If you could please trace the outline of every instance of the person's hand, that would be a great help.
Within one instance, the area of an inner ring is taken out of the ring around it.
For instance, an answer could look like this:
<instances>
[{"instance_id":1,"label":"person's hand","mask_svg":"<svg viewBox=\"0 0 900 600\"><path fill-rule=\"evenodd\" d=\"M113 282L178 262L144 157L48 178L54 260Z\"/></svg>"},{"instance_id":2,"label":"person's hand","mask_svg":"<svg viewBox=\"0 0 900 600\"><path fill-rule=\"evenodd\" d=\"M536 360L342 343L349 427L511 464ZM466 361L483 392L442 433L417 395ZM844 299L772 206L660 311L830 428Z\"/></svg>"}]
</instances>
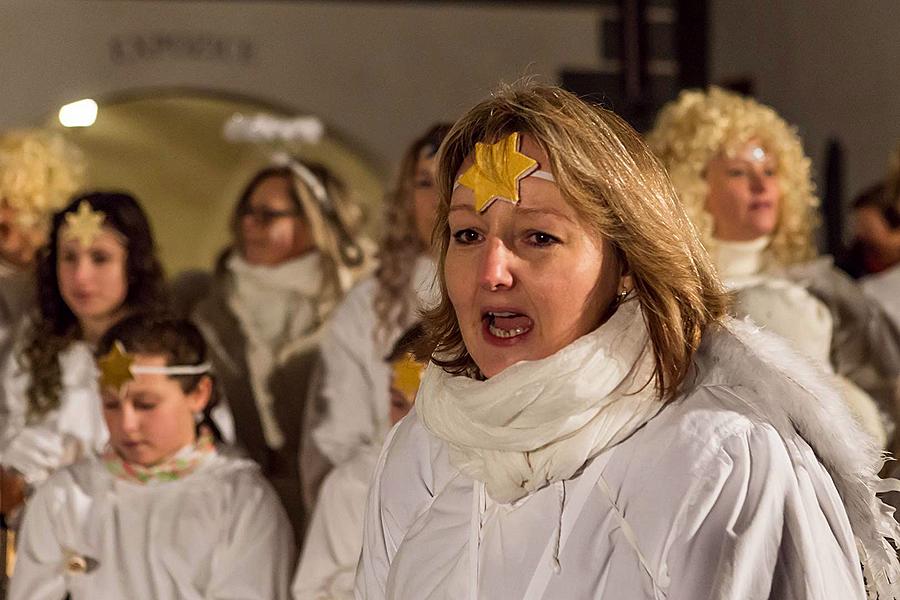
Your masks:
<instances>
[{"instance_id":1,"label":"person's hand","mask_svg":"<svg viewBox=\"0 0 900 600\"><path fill-rule=\"evenodd\" d=\"M38 427L26 427L12 441L2 457L3 464L17 470L25 479L28 484L38 483L44 479L63 464L65 450L62 436L55 432Z\"/></svg>"},{"instance_id":2,"label":"person's hand","mask_svg":"<svg viewBox=\"0 0 900 600\"><path fill-rule=\"evenodd\" d=\"M9 515L24 503L27 488L27 484L22 476L13 469L7 468L0 466L0 514Z\"/></svg>"}]
</instances>

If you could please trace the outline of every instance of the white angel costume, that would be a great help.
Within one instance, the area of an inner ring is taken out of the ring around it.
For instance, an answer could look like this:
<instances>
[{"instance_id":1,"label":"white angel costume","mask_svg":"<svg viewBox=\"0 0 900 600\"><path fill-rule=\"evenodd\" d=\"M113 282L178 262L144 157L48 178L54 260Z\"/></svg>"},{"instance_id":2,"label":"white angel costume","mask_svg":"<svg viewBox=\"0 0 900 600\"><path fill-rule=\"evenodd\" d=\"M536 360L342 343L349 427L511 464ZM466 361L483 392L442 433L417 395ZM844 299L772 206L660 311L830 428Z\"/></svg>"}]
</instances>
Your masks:
<instances>
[{"instance_id":1,"label":"white angel costume","mask_svg":"<svg viewBox=\"0 0 900 600\"><path fill-rule=\"evenodd\" d=\"M103 417L93 352L88 343L76 341L63 350L58 357L61 373L61 386L58 408L49 412L40 422L27 423L28 398L27 390L31 383L31 374L19 364L18 352L14 351L8 358L3 375L3 388L0 400L0 464L14 468L21 473L29 484L38 484L59 468L70 464L83 456L102 451L108 440L108 433Z\"/></svg>"},{"instance_id":2,"label":"white angel costume","mask_svg":"<svg viewBox=\"0 0 900 600\"><path fill-rule=\"evenodd\" d=\"M882 272L866 276L859 281L867 295L878 303L893 322L896 328L900 331L900 264Z\"/></svg>"},{"instance_id":3,"label":"white angel costume","mask_svg":"<svg viewBox=\"0 0 900 600\"><path fill-rule=\"evenodd\" d=\"M17 561L9 594L9 600L60 600L68 593L72 600L137 599L170 600L286 600L294 562L293 530L275 493L250 460L226 457L213 451L199 458L189 473L174 480L159 476L144 483L120 476L101 457L92 457L56 472L29 501L18 541ZM193 445L176 455L181 459L190 460Z\"/></svg>"},{"instance_id":4,"label":"white angel costume","mask_svg":"<svg viewBox=\"0 0 900 600\"><path fill-rule=\"evenodd\" d=\"M398 339L417 319L417 308L432 304L439 293L435 279L435 263L430 257L420 256L416 262L408 291L410 304L406 322L386 333L383 340L377 336L377 317L373 305L379 282L373 277L367 278L352 288L333 314L321 345L321 350L325 373L321 393L327 411L322 422L313 432L313 438L318 448L335 466L351 458L358 449L367 445L379 445L389 427L389 411L390 365L384 360Z\"/></svg>"},{"instance_id":5,"label":"white angel costume","mask_svg":"<svg viewBox=\"0 0 900 600\"><path fill-rule=\"evenodd\" d=\"M882 599L900 597L900 567L884 536L898 537L898 527L874 493L886 484L876 478L881 461L877 448L847 415L846 408L827 383L828 377L791 350L781 339L734 320L706 332L692 371L675 399L662 405L646 379L653 366L648 333L636 301L625 302L604 325L544 360L517 363L486 382L449 374L429 364L413 412L391 432L378 463L367 510L363 551L357 574L357 599L454 598L693 600L701 598L804 600L865 598L862 563L869 583Z\"/></svg>"},{"instance_id":6,"label":"white angel costume","mask_svg":"<svg viewBox=\"0 0 900 600\"><path fill-rule=\"evenodd\" d=\"M836 324L829 307L803 287L776 273L766 273L773 268L767 265L767 250L770 240L767 236L748 242L728 242L719 240L713 253L719 273L735 297L735 315L741 318L748 316L759 326L784 338L798 351L832 373L832 346ZM836 380L840 393L854 417L882 448L886 447L893 424L890 417L883 414L872 397L847 377L838 374Z\"/></svg>"},{"instance_id":7,"label":"white angel costume","mask_svg":"<svg viewBox=\"0 0 900 600\"><path fill-rule=\"evenodd\" d=\"M75 341L59 354L61 377L59 407L51 411L37 422L27 422L28 405L27 390L31 383L31 373L19 363L19 351L14 350L8 358L3 373L3 388L0 392L0 464L14 468L23 475L28 484L37 485L59 468L71 464L82 457L101 452L107 443L108 433L103 417L94 356L90 345L82 341ZM212 418L227 443L234 442L234 426L232 417L226 406L219 404L212 410Z\"/></svg>"},{"instance_id":8,"label":"white angel costume","mask_svg":"<svg viewBox=\"0 0 900 600\"><path fill-rule=\"evenodd\" d=\"M317 505L312 517L301 556L292 586L293 600L351 600L354 595L354 578L363 540L364 516L369 487L379 457L380 446L368 445L360 449L348 460L333 469L328 475L321 486Z\"/></svg>"}]
</instances>

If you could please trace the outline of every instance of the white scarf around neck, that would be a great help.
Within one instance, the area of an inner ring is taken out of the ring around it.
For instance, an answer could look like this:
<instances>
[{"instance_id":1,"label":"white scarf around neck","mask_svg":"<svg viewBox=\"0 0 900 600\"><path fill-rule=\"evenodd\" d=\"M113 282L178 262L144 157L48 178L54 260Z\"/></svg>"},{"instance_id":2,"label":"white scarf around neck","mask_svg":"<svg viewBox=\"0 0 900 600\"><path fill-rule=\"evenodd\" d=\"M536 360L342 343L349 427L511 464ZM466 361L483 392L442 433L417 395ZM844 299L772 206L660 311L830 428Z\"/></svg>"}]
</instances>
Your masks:
<instances>
[{"instance_id":1,"label":"white scarf around neck","mask_svg":"<svg viewBox=\"0 0 900 600\"><path fill-rule=\"evenodd\" d=\"M274 399L269 387L269 378L273 370L293 352L303 348L321 325L320 310L320 298L323 279L321 254L315 251L275 266L251 265L236 252L228 259L227 267L233 275L234 286L228 304L240 323L247 341L246 358L254 400L257 406L266 442L270 448L279 449L284 445L285 436L274 413Z\"/></svg>"},{"instance_id":2,"label":"white scarf around neck","mask_svg":"<svg viewBox=\"0 0 900 600\"><path fill-rule=\"evenodd\" d=\"M589 459L627 438L654 416L663 406L653 377L655 364L649 333L638 301L633 299L622 304L605 324L550 356L540 360L519 362L486 381L451 375L433 363L428 365L417 398L416 409L427 430L451 446L450 462L463 473L484 483L491 498L500 503L511 503L554 482L571 478Z\"/></svg>"}]
</instances>

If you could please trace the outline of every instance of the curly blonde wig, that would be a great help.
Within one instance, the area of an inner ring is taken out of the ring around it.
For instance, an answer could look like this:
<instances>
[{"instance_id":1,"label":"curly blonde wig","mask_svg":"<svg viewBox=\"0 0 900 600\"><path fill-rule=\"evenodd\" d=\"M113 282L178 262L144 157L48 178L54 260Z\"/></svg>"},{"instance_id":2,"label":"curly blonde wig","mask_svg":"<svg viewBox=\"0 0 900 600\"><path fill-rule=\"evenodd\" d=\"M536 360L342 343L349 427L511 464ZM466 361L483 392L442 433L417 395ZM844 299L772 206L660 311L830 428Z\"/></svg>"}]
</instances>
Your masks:
<instances>
[{"instance_id":1,"label":"curly blonde wig","mask_svg":"<svg viewBox=\"0 0 900 600\"><path fill-rule=\"evenodd\" d=\"M782 192L778 221L770 246L774 260L784 266L814 257L813 232L818 223L818 200L811 177L811 161L805 154L796 129L788 124L771 108L756 101L713 86L708 91L684 90L676 100L666 105L659 114L654 129L647 135L647 143L664 165L689 215L708 250L714 251L713 219L706 209L708 189L705 177L706 164L717 155L729 155L752 140L758 140L765 149L776 157L778 178Z\"/></svg>"},{"instance_id":2,"label":"curly blonde wig","mask_svg":"<svg viewBox=\"0 0 900 600\"><path fill-rule=\"evenodd\" d=\"M84 157L80 150L63 138L61 134L40 130L13 130L0 135L0 199L17 211L17 219L23 227L46 226L51 215L65 206L76 190L82 185L85 168Z\"/></svg>"},{"instance_id":3,"label":"curly blonde wig","mask_svg":"<svg viewBox=\"0 0 900 600\"><path fill-rule=\"evenodd\" d=\"M641 303L651 337L656 366L654 375L661 398L672 399L689 369L695 351L707 326L718 323L726 313L728 301L712 266L661 165L631 127L610 111L588 104L560 88L524 83L499 90L489 99L475 106L452 127L439 151L438 182L440 202L434 235L440 258L439 278L443 294L440 305L425 315L434 360L451 373L468 373L477 368L466 350L455 313L447 293L444 264L450 238L448 215L453 184L463 161L473 151L477 142L494 142L516 131L534 139L549 156L549 167L562 194L596 236L611 245L623 273L631 275L637 300Z\"/></svg>"},{"instance_id":4,"label":"curly blonde wig","mask_svg":"<svg viewBox=\"0 0 900 600\"><path fill-rule=\"evenodd\" d=\"M378 284L374 299L374 307L377 323L374 333L376 340L395 330L405 322L412 308L408 291L410 286L417 257L427 250L419 239L416 229L413 207L414 184L417 165L423 151L430 155L435 153L451 125L441 123L432 126L426 133L412 143L402 158L394 186L385 199L384 214L385 231L378 249L379 265L375 274Z\"/></svg>"}]
</instances>

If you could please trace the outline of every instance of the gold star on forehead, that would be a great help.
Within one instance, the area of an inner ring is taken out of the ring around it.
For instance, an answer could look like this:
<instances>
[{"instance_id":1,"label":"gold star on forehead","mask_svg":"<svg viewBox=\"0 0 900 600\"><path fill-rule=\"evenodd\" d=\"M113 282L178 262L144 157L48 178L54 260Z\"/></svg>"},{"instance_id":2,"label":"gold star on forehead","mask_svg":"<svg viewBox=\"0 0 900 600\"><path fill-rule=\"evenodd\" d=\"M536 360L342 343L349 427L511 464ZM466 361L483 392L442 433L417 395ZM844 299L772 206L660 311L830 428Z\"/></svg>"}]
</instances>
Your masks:
<instances>
[{"instance_id":1,"label":"gold star on forehead","mask_svg":"<svg viewBox=\"0 0 900 600\"><path fill-rule=\"evenodd\" d=\"M76 239L85 247L90 246L102 230L102 226L105 220L105 214L101 211L95 211L87 200L83 200L79 205L77 211L73 213L69 213L65 215L66 227L63 232L64 239Z\"/></svg>"},{"instance_id":2,"label":"gold star on forehead","mask_svg":"<svg viewBox=\"0 0 900 600\"><path fill-rule=\"evenodd\" d=\"M107 354L97 360L100 371L100 382L101 390L110 387L118 391L126 383L134 379L134 377L131 371L131 367L135 360L133 356L125 351L123 344L119 341L115 341L113 346Z\"/></svg>"},{"instance_id":3,"label":"gold star on forehead","mask_svg":"<svg viewBox=\"0 0 900 600\"><path fill-rule=\"evenodd\" d=\"M493 144L476 143L475 162L459 179L459 183L473 190L475 194L475 210L483 213L495 199L502 199L516 205L519 201L519 180L538 169L537 161L518 151L519 143L519 133L513 133Z\"/></svg>"},{"instance_id":4,"label":"gold star on forehead","mask_svg":"<svg viewBox=\"0 0 900 600\"><path fill-rule=\"evenodd\" d=\"M420 384L425 367L425 363L416 361L412 355L408 354L392 362L392 387L403 394L403 396L410 400L414 399Z\"/></svg>"}]
</instances>

